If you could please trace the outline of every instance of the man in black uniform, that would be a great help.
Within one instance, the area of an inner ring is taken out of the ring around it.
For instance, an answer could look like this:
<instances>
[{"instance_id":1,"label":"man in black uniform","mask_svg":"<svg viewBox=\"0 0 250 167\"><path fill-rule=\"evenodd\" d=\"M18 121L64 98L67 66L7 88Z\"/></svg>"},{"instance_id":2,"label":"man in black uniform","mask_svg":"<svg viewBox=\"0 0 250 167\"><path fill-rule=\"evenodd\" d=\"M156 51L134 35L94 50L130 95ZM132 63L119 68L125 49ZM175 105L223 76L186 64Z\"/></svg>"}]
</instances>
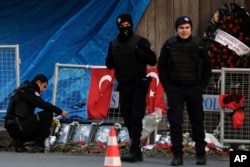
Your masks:
<instances>
[{"instance_id":1,"label":"man in black uniform","mask_svg":"<svg viewBox=\"0 0 250 167\"><path fill-rule=\"evenodd\" d=\"M145 112L146 100L146 96L150 80L149 78L145 78L146 76L146 69L147 65L155 66L157 60L155 53L151 48L149 41L145 38L133 32L133 24L131 15L125 13L118 16L116 20L117 26L120 31L118 35L110 44L108 50L108 54L106 58L106 65L108 69L115 69L115 75L119 85L120 101L120 110L124 119L124 123L128 129L130 140L130 150L128 155L121 156L121 160L124 161L134 162L137 161L143 161L140 145L140 140L142 128L142 120L144 116Z\"/></svg>"},{"instance_id":2,"label":"man in black uniform","mask_svg":"<svg viewBox=\"0 0 250 167\"><path fill-rule=\"evenodd\" d=\"M42 74L37 74L31 82L27 80L18 88L14 91L10 99L7 111L5 118L5 127L9 134L15 142L15 150L18 152L22 152L27 151L23 144L28 141L34 141L34 146L28 151L35 152L44 152L44 140L49 136L50 132L50 127L53 117L53 112L59 115L66 119L67 112L55 106L50 103L46 102L40 97L40 93L44 92L48 84L48 80L46 76ZM35 108L38 107L44 110L35 114Z\"/></svg>"},{"instance_id":3,"label":"man in black uniform","mask_svg":"<svg viewBox=\"0 0 250 167\"><path fill-rule=\"evenodd\" d=\"M208 85L211 74L211 63L206 46L200 38L191 35L192 29L192 22L190 18L186 16L181 16L176 19L175 26L177 32L177 36L172 37L167 40L162 47L158 62L159 77L167 95L168 105L168 120L170 124L170 134L172 145L172 149L174 157L170 164L173 166L178 166L183 164L183 147L182 143L183 141L182 132L183 114L185 103L186 105L192 127L192 138L195 142L196 156L196 162L198 165L202 165L206 164L206 157L205 148L206 144L205 140L204 119L204 115L202 103L202 97L203 89Z\"/></svg>"}]
</instances>

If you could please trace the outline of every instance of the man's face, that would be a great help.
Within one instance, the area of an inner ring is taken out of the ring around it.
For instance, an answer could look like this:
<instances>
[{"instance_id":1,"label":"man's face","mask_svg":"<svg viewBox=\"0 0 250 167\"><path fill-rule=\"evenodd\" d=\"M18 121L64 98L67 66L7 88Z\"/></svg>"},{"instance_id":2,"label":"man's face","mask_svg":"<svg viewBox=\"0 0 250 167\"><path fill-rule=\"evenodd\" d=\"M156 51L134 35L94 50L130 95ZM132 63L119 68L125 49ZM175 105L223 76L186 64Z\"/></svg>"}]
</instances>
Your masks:
<instances>
[{"instance_id":1,"label":"man's face","mask_svg":"<svg viewBox=\"0 0 250 167\"><path fill-rule=\"evenodd\" d=\"M88 136L90 130L85 126L83 126L80 130L80 134L82 134Z\"/></svg>"},{"instance_id":2,"label":"man's face","mask_svg":"<svg viewBox=\"0 0 250 167\"><path fill-rule=\"evenodd\" d=\"M122 22L119 26L120 28L129 27L132 25L128 22L126 21L124 22Z\"/></svg>"},{"instance_id":3,"label":"man's face","mask_svg":"<svg viewBox=\"0 0 250 167\"><path fill-rule=\"evenodd\" d=\"M125 135L127 135L125 130L121 130L119 134L120 135L118 136L123 138L127 136Z\"/></svg>"},{"instance_id":4,"label":"man's face","mask_svg":"<svg viewBox=\"0 0 250 167\"><path fill-rule=\"evenodd\" d=\"M48 85L48 83L46 82L37 81L37 85L39 86L40 92L41 93L45 91Z\"/></svg>"},{"instance_id":5,"label":"man's face","mask_svg":"<svg viewBox=\"0 0 250 167\"><path fill-rule=\"evenodd\" d=\"M189 23L186 23L179 25L177 29L177 34L180 38L184 39L188 39L186 38L190 37L191 33L191 25Z\"/></svg>"}]
</instances>

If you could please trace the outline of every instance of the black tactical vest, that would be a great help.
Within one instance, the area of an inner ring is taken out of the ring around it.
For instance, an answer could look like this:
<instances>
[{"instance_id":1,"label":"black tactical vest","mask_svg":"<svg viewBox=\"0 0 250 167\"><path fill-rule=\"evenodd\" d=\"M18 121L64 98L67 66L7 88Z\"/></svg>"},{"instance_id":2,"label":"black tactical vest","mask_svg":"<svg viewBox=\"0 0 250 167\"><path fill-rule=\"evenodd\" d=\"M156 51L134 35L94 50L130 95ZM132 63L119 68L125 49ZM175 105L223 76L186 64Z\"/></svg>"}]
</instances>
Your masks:
<instances>
[{"instance_id":1,"label":"black tactical vest","mask_svg":"<svg viewBox=\"0 0 250 167\"><path fill-rule=\"evenodd\" d=\"M202 52L203 47L199 45L201 39L194 37L193 36L190 42L178 42L176 37L170 38L168 42L169 46L168 50L169 50L170 55L169 64L169 71L168 77L170 81L171 82L178 85L186 85L201 84L202 63L203 65L202 59L200 56L201 50Z\"/></svg>"},{"instance_id":2,"label":"black tactical vest","mask_svg":"<svg viewBox=\"0 0 250 167\"><path fill-rule=\"evenodd\" d=\"M112 43L112 52L114 64L115 74L116 78L119 83L126 82L132 82L136 80L141 79L146 75L146 66L142 63L138 62L136 58L136 52L137 44L139 40L141 37L136 34L132 34L134 35L130 38L128 42L124 43L119 43L118 39L115 39Z\"/></svg>"}]
</instances>

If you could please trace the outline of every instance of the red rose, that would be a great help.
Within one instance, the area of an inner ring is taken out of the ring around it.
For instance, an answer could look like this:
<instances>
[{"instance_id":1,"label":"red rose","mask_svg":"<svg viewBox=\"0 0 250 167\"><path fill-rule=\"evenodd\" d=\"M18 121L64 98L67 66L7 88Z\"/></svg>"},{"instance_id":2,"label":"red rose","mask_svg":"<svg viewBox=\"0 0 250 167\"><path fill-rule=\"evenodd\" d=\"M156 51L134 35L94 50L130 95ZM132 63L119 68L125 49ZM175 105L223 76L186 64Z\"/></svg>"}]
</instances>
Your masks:
<instances>
[{"instance_id":1,"label":"red rose","mask_svg":"<svg viewBox=\"0 0 250 167\"><path fill-rule=\"evenodd\" d=\"M232 18L232 16L227 16L226 18L227 20L231 20Z\"/></svg>"},{"instance_id":2,"label":"red rose","mask_svg":"<svg viewBox=\"0 0 250 167\"><path fill-rule=\"evenodd\" d=\"M228 57L228 55L224 54L222 56L223 59L227 59Z\"/></svg>"},{"instance_id":3,"label":"red rose","mask_svg":"<svg viewBox=\"0 0 250 167\"><path fill-rule=\"evenodd\" d=\"M240 23L239 22L239 20L235 19L234 22L236 24Z\"/></svg>"},{"instance_id":4,"label":"red rose","mask_svg":"<svg viewBox=\"0 0 250 167\"><path fill-rule=\"evenodd\" d=\"M243 36L239 36L238 38L241 42L243 40Z\"/></svg>"},{"instance_id":5,"label":"red rose","mask_svg":"<svg viewBox=\"0 0 250 167\"><path fill-rule=\"evenodd\" d=\"M229 59L225 62L227 62L227 64L231 64L232 63L231 59Z\"/></svg>"},{"instance_id":6,"label":"red rose","mask_svg":"<svg viewBox=\"0 0 250 167\"><path fill-rule=\"evenodd\" d=\"M228 51L228 49L227 48L223 48L222 52L223 50L223 53L227 53Z\"/></svg>"},{"instance_id":7,"label":"red rose","mask_svg":"<svg viewBox=\"0 0 250 167\"><path fill-rule=\"evenodd\" d=\"M233 28L232 31L233 33L237 33L237 29L235 28Z\"/></svg>"},{"instance_id":8,"label":"red rose","mask_svg":"<svg viewBox=\"0 0 250 167\"><path fill-rule=\"evenodd\" d=\"M233 28L233 24L231 23L227 26L231 29Z\"/></svg>"},{"instance_id":9,"label":"red rose","mask_svg":"<svg viewBox=\"0 0 250 167\"><path fill-rule=\"evenodd\" d=\"M216 47L213 47L212 49L215 53L218 49Z\"/></svg>"}]
</instances>

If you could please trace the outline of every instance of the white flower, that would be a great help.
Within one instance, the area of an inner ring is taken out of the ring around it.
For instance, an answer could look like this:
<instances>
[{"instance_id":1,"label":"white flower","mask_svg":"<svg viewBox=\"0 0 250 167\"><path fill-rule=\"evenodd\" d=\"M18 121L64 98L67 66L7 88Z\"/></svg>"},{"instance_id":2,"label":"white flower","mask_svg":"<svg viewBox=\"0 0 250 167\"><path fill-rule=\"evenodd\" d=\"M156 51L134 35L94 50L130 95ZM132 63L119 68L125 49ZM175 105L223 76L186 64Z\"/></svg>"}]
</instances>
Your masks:
<instances>
[{"instance_id":1,"label":"white flower","mask_svg":"<svg viewBox=\"0 0 250 167\"><path fill-rule=\"evenodd\" d=\"M119 123L115 123L114 125L115 129L122 129L122 125Z\"/></svg>"},{"instance_id":2,"label":"white flower","mask_svg":"<svg viewBox=\"0 0 250 167\"><path fill-rule=\"evenodd\" d=\"M74 125L79 126L79 123L77 121L73 121L70 125L72 126L76 126Z\"/></svg>"}]
</instances>

